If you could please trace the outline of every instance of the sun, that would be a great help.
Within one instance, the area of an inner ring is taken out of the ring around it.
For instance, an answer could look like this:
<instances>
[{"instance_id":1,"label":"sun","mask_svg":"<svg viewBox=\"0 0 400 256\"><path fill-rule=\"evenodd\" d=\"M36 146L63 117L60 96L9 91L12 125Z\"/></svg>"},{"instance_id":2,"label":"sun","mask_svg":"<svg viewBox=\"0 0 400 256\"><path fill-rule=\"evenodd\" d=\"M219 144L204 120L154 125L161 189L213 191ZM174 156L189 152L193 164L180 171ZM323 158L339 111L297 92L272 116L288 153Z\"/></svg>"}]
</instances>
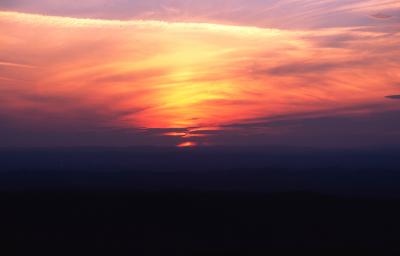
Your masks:
<instances>
[{"instance_id":1,"label":"sun","mask_svg":"<svg viewBox=\"0 0 400 256\"><path fill-rule=\"evenodd\" d=\"M177 147L182 148L189 148L198 146L199 145L195 142L185 142L178 144Z\"/></svg>"}]
</instances>

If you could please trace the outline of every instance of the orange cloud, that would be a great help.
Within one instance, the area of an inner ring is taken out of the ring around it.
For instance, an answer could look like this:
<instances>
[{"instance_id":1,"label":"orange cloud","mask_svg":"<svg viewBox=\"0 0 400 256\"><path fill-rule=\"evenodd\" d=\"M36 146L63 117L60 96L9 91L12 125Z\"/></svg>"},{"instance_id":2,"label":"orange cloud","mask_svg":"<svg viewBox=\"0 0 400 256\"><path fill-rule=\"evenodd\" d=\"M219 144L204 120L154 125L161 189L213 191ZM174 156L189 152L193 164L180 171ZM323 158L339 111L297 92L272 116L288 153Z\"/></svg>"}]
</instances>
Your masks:
<instances>
[{"instance_id":1,"label":"orange cloud","mask_svg":"<svg viewBox=\"0 0 400 256\"><path fill-rule=\"evenodd\" d=\"M87 119L91 127L104 127L142 129L157 128L184 128L190 130L208 127L217 129L235 123L246 123L259 118L322 112L326 114L338 115L338 109L370 103L383 103L385 109L396 107L384 97L395 93L399 79L400 34L361 30L357 28L343 28L295 31L202 23L170 23L158 21L121 21L81 19L35 15L11 12L0 12L0 27L3 32L0 38L0 111L15 118L29 126L50 127L56 123L61 127L65 124L87 127ZM169 136L198 137L207 133L169 132ZM383 109L367 109L372 112Z\"/></svg>"}]
</instances>

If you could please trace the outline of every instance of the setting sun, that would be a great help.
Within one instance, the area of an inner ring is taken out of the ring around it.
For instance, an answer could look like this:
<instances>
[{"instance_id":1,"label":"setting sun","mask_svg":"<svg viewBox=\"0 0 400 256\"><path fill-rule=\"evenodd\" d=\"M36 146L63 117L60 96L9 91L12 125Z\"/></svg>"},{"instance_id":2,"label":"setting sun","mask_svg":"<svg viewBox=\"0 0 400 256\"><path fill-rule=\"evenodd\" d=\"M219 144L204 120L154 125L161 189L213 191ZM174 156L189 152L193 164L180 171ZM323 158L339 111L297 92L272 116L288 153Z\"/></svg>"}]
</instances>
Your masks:
<instances>
[{"instance_id":1,"label":"setting sun","mask_svg":"<svg viewBox=\"0 0 400 256\"><path fill-rule=\"evenodd\" d=\"M197 146L197 143L193 142L184 142L182 143L177 145L177 147L186 148L190 147L194 147Z\"/></svg>"}]
</instances>

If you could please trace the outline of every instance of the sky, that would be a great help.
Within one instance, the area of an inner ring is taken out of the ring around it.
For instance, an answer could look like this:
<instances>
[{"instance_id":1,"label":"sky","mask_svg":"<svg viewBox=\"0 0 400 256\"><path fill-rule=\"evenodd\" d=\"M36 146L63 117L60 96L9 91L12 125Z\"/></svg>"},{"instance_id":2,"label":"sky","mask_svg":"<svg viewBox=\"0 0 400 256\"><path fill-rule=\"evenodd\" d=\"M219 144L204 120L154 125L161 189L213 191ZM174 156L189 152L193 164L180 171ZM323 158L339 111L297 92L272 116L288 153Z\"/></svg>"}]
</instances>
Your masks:
<instances>
[{"instance_id":1,"label":"sky","mask_svg":"<svg viewBox=\"0 0 400 256\"><path fill-rule=\"evenodd\" d=\"M0 146L187 146L240 145L245 146L274 145L338 147L392 146L400 143L400 2L387 0L202 0L89 0L85 1L65 0L1 0L0 8Z\"/></svg>"}]
</instances>

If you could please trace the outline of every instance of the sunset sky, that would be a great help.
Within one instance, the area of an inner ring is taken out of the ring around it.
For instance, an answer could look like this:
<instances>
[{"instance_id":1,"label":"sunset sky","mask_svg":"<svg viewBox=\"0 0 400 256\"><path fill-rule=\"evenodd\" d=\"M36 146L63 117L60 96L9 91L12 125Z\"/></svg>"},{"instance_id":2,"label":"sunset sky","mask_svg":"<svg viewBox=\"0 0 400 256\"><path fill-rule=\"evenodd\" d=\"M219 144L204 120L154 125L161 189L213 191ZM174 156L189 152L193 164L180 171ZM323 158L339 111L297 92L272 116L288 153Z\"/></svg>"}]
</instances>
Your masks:
<instances>
[{"instance_id":1,"label":"sunset sky","mask_svg":"<svg viewBox=\"0 0 400 256\"><path fill-rule=\"evenodd\" d=\"M163 146L262 145L289 145L296 146L347 147L398 145L400 141L400 1L379 0L160 0L1 0L0 6L0 146L128 146L151 145Z\"/></svg>"}]
</instances>

